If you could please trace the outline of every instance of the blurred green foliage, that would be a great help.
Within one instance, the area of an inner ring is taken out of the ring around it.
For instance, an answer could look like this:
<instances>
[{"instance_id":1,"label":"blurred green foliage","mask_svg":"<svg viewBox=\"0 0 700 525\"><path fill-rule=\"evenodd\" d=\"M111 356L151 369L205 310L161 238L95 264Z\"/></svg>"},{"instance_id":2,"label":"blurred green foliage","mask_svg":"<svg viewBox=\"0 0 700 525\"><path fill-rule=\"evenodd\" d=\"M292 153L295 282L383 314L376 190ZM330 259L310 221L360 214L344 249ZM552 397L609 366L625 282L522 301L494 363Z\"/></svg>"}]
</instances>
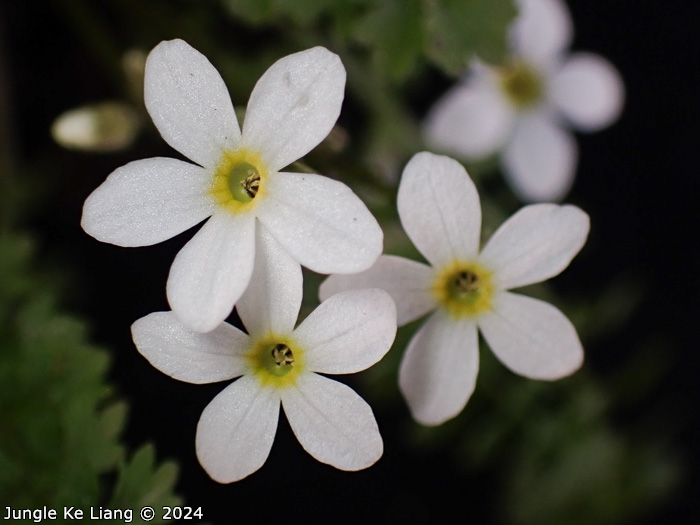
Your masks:
<instances>
[{"instance_id":1,"label":"blurred green foliage","mask_svg":"<svg viewBox=\"0 0 700 525\"><path fill-rule=\"evenodd\" d=\"M85 323L59 310L52 280L35 269L33 261L35 248L30 237L5 230L0 236L0 373L2 426L0 430L0 492L3 496L3 504L18 508L74 506L78 508L109 504L119 508L137 509L146 504L156 507L179 504L181 500L172 493L177 476L177 466L170 461L155 466L153 448L146 444L128 461L120 438L129 409L104 379L110 362L108 353L88 343Z\"/></svg>"}]
</instances>

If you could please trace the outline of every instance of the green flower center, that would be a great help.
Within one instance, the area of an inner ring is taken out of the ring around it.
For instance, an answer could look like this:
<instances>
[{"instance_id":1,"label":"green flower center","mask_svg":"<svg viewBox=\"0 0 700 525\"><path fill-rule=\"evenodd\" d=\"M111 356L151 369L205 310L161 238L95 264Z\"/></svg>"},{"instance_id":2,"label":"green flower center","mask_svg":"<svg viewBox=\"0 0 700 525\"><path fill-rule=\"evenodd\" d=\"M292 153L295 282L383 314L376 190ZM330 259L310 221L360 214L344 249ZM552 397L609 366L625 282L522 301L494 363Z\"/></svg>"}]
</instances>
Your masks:
<instances>
[{"instance_id":1,"label":"green flower center","mask_svg":"<svg viewBox=\"0 0 700 525\"><path fill-rule=\"evenodd\" d=\"M475 262L454 261L436 274L432 289L437 301L441 304L445 311L455 318L476 317L491 309L491 304L494 292L490 271Z\"/></svg>"},{"instance_id":2,"label":"green flower center","mask_svg":"<svg viewBox=\"0 0 700 525\"><path fill-rule=\"evenodd\" d=\"M470 305L476 303L481 296L482 289L482 285L478 274L468 270L463 270L452 276L447 285L447 291L449 296L454 300L464 304Z\"/></svg>"},{"instance_id":3,"label":"green flower center","mask_svg":"<svg viewBox=\"0 0 700 525\"><path fill-rule=\"evenodd\" d=\"M263 366L269 373L277 377L282 377L286 375L293 369L295 362L293 353L289 346L283 343L277 343L263 350L260 358Z\"/></svg>"},{"instance_id":4,"label":"green flower center","mask_svg":"<svg viewBox=\"0 0 700 525\"><path fill-rule=\"evenodd\" d=\"M540 74L533 68L525 63L515 61L500 70L500 77L501 85L508 99L519 109L526 109L537 105L543 97L544 93L544 86Z\"/></svg>"},{"instance_id":5,"label":"green flower center","mask_svg":"<svg viewBox=\"0 0 700 525\"><path fill-rule=\"evenodd\" d=\"M246 203L252 201L257 194L260 184L261 177L256 167L249 163L244 161L233 166L230 170L228 177L228 187L234 199L242 203Z\"/></svg>"}]
</instances>

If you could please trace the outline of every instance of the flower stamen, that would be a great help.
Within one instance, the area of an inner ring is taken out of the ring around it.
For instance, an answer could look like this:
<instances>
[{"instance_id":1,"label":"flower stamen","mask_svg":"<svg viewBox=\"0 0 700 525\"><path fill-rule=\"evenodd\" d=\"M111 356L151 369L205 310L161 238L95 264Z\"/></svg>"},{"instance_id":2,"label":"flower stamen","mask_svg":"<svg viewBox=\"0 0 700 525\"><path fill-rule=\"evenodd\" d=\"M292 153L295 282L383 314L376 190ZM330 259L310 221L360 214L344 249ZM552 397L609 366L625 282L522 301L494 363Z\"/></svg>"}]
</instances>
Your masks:
<instances>
[{"instance_id":1,"label":"flower stamen","mask_svg":"<svg viewBox=\"0 0 700 525\"><path fill-rule=\"evenodd\" d=\"M455 261L446 267L437 275L433 285L433 291L438 301L450 315L456 318L465 317L474 317L490 309L493 292L493 286L491 280L491 272L477 264L472 262L465 262Z\"/></svg>"}]
</instances>

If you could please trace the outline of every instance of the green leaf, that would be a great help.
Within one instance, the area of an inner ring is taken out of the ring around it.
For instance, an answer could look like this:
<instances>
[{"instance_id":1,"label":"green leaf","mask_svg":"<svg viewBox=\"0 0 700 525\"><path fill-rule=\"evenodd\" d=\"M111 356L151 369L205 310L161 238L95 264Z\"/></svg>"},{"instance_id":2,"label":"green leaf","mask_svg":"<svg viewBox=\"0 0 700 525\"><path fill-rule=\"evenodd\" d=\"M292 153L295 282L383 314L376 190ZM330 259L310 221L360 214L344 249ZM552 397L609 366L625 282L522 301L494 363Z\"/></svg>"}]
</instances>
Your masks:
<instances>
[{"instance_id":1,"label":"green leaf","mask_svg":"<svg viewBox=\"0 0 700 525\"><path fill-rule=\"evenodd\" d=\"M116 485L109 504L109 508L141 508L147 505L159 510L164 506L182 506L182 499L173 495L172 491L177 480L178 468L174 462L165 462L156 468L155 461L155 450L152 444L145 444L134 454L130 461L121 464ZM155 520L149 523L162 523L161 515L157 511ZM136 522L141 519L137 517Z\"/></svg>"},{"instance_id":2,"label":"green leaf","mask_svg":"<svg viewBox=\"0 0 700 525\"><path fill-rule=\"evenodd\" d=\"M358 22L354 35L357 41L368 46L371 50L372 59L376 71L382 76L387 76L395 80L403 80L412 72L424 46L424 33L422 21L423 17L421 6L421 0L386 0L376 4L375 8L371 10Z\"/></svg>"},{"instance_id":3,"label":"green leaf","mask_svg":"<svg viewBox=\"0 0 700 525\"><path fill-rule=\"evenodd\" d=\"M464 72L470 60L476 56L490 63L500 63L505 59L507 52L507 28L517 12L511 0L424 0L426 35L425 55L446 73L453 76L458 76Z\"/></svg>"}]
</instances>

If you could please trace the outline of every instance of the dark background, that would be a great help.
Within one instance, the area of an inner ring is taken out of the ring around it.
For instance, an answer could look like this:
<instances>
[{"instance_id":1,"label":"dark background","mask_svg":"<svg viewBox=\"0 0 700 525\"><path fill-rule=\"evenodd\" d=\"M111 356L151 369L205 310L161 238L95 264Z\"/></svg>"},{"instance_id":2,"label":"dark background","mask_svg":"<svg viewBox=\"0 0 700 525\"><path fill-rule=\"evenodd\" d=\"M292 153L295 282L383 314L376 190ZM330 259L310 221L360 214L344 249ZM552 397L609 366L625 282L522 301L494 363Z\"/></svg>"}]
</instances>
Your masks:
<instances>
[{"instance_id":1,"label":"dark background","mask_svg":"<svg viewBox=\"0 0 700 525\"><path fill-rule=\"evenodd\" d=\"M15 150L17 165L46 180L44 204L27 215L27 226L42 234L42 258L75 269L73 292L68 294L68 307L92 320L95 340L114 350L113 382L132 405L126 440L135 446L149 440L155 441L160 458L178 458L182 466L178 489L192 506L201 506L209 520L224 523L245 515L283 519L297 515L404 523L450 522L463 515L488 523L487 510L497 503L495 479L483 470L470 475L453 467L449 450L416 454L401 441L408 412L402 407L377 412L385 444L385 456L370 470L349 475L312 460L300 447L283 417L270 457L259 472L239 483L225 487L211 482L196 461L193 436L201 410L224 385L193 386L174 382L147 365L133 348L127 327L138 317L167 308L164 289L170 262L193 231L151 248L125 249L98 243L79 229L82 201L113 169L137 158L174 155L158 137L146 135L124 154L100 155L61 151L47 133L54 118L66 109L119 94L77 38L58 2L27 2L7 0L0 6L0 39L6 63L1 86L10 93L11 114L0 116L13 122L14 134L4 141ZM635 2L568 1L577 31L572 49L591 51L607 57L623 75L628 95L621 121L600 133L578 136L580 155L577 180L569 199L592 216L592 232L583 260L561 276L560 289L576 291L618 278L630 279L641 287L644 299L627 324L587 350L587 366L611 382L639 346L650 339L659 341L665 372L642 402L615 412L617 426L630 429L650 411L661 411L669 426L660 430L687 463L685 483L663 507L640 523L696 523L700 516L697 468L700 421L697 415L700 360L696 331L698 313L697 210L700 157L700 50L697 33L700 22L700 4L692 0L651 0Z\"/></svg>"}]
</instances>

